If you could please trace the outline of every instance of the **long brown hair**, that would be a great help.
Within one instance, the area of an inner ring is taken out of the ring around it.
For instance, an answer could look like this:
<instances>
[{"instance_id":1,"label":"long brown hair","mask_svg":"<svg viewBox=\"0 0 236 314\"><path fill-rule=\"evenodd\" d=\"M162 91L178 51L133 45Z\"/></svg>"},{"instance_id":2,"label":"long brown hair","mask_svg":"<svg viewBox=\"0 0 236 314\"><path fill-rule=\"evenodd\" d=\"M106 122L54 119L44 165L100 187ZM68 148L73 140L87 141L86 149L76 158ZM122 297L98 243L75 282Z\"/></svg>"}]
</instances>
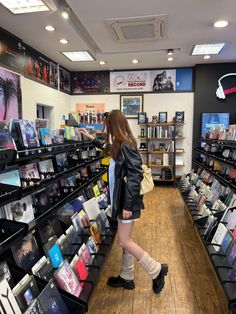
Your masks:
<instances>
[{"instance_id":1,"label":"long brown hair","mask_svg":"<svg viewBox=\"0 0 236 314\"><path fill-rule=\"evenodd\" d=\"M130 127L126 118L120 110L112 110L107 116L104 123L106 131L106 143L108 147L110 143L110 138L111 140L112 146L110 152L111 157L115 160L117 159L120 153L121 149L121 145L125 142L127 143L135 149L137 150L137 144L135 139L131 131Z\"/></svg>"}]
</instances>

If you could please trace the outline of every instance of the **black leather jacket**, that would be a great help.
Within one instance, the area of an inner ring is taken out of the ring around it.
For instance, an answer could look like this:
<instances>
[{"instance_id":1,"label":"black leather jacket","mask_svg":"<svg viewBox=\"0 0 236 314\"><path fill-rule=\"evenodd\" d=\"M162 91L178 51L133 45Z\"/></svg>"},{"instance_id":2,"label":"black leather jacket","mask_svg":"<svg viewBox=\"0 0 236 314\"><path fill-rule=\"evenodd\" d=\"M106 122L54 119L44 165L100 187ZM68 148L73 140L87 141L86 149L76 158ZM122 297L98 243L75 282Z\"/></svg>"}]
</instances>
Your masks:
<instances>
[{"instance_id":1,"label":"black leather jacket","mask_svg":"<svg viewBox=\"0 0 236 314\"><path fill-rule=\"evenodd\" d=\"M113 199L112 218L116 219L117 217L123 219L121 214L123 209L130 211L132 211L132 215L129 219L139 218L141 209L144 208L142 200L142 196L140 196L140 184L143 178L143 172L141 167L142 163L141 157L137 151L127 143L123 143L121 147L121 153L115 161L115 179L113 195ZM92 142L99 148L102 148L102 143L96 139ZM126 180L123 179L126 177Z\"/></svg>"}]
</instances>

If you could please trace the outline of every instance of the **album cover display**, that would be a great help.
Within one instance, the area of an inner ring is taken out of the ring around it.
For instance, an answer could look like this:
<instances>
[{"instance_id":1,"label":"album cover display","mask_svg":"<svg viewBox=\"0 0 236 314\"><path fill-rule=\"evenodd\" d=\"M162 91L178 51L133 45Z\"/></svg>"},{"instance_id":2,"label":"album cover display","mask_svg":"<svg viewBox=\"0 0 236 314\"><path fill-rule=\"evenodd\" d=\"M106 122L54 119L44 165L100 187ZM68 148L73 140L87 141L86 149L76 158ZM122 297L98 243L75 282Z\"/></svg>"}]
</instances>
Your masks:
<instances>
[{"instance_id":1,"label":"album cover display","mask_svg":"<svg viewBox=\"0 0 236 314\"><path fill-rule=\"evenodd\" d=\"M14 141L9 130L8 125L6 121L0 121L0 149L8 149L12 150L16 149Z\"/></svg>"},{"instance_id":2,"label":"album cover display","mask_svg":"<svg viewBox=\"0 0 236 314\"><path fill-rule=\"evenodd\" d=\"M78 213L76 212L71 218L73 225L76 231L79 235L83 235L85 232L84 233L84 228L81 221L80 220L79 216L78 218Z\"/></svg>"},{"instance_id":3,"label":"album cover display","mask_svg":"<svg viewBox=\"0 0 236 314\"><path fill-rule=\"evenodd\" d=\"M26 274L22 279L12 290L22 312L26 311L27 309L33 301L33 300L37 298L39 294L39 291L35 280L33 275Z\"/></svg>"},{"instance_id":4,"label":"album cover display","mask_svg":"<svg viewBox=\"0 0 236 314\"><path fill-rule=\"evenodd\" d=\"M5 279L7 280L11 288L15 287L14 286L14 280L11 274L10 270L6 261L2 261L4 262L0 262L0 282Z\"/></svg>"},{"instance_id":5,"label":"album cover display","mask_svg":"<svg viewBox=\"0 0 236 314\"><path fill-rule=\"evenodd\" d=\"M232 266L234 262L235 262L236 256L236 242L234 241L230 248L229 252L228 253L227 259Z\"/></svg>"},{"instance_id":6,"label":"album cover display","mask_svg":"<svg viewBox=\"0 0 236 314\"><path fill-rule=\"evenodd\" d=\"M31 196L28 196L21 199L8 204L4 206L6 217L7 219L11 220L20 221L18 222L30 223L33 219L34 221L34 212L32 204L32 200Z\"/></svg>"},{"instance_id":7,"label":"album cover display","mask_svg":"<svg viewBox=\"0 0 236 314\"><path fill-rule=\"evenodd\" d=\"M53 281L52 281L48 283L48 284L38 297L38 302L40 305L42 309L44 314L68 314L70 313L65 304L58 290Z\"/></svg>"},{"instance_id":8,"label":"album cover display","mask_svg":"<svg viewBox=\"0 0 236 314\"><path fill-rule=\"evenodd\" d=\"M108 206L108 198L106 194L107 193L101 193L103 194L99 194L101 195L97 197L97 201L100 209L106 209Z\"/></svg>"},{"instance_id":9,"label":"album cover display","mask_svg":"<svg viewBox=\"0 0 236 314\"><path fill-rule=\"evenodd\" d=\"M45 253L49 258L54 268L58 268L60 264L61 264L64 259L62 255L62 253L58 243L55 241L57 241L57 237L56 236L52 236L44 246L44 249Z\"/></svg>"},{"instance_id":10,"label":"album cover display","mask_svg":"<svg viewBox=\"0 0 236 314\"><path fill-rule=\"evenodd\" d=\"M93 189L94 195L95 197L99 197L100 195L100 191L98 185L96 185L98 184L94 185Z\"/></svg>"},{"instance_id":11,"label":"album cover display","mask_svg":"<svg viewBox=\"0 0 236 314\"><path fill-rule=\"evenodd\" d=\"M54 275L55 278L58 283L62 289L78 297L80 294L82 290L82 288L79 281L76 276L73 270L67 260L64 260L64 261L57 270Z\"/></svg>"},{"instance_id":12,"label":"album cover display","mask_svg":"<svg viewBox=\"0 0 236 314\"><path fill-rule=\"evenodd\" d=\"M8 282L6 279L5 279L0 282L0 312L4 314L20 314L22 313L13 294Z\"/></svg>"},{"instance_id":13,"label":"album cover display","mask_svg":"<svg viewBox=\"0 0 236 314\"><path fill-rule=\"evenodd\" d=\"M40 146L38 136L36 131L35 122L26 120L19 120L18 123L20 131L21 138L21 142L24 147L29 148L39 147Z\"/></svg>"},{"instance_id":14,"label":"album cover display","mask_svg":"<svg viewBox=\"0 0 236 314\"><path fill-rule=\"evenodd\" d=\"M73 269L77 275L80 281L81 280L86 280L88 276L88 271L87 269L83 258L82 255L78 256L79 255L75 255L75 256L71 262L70 264ZM83 286L83 283L81 283L81 286Z\"/></svg>"},{"instance_id":15,"label":"album cover display","mask_svg":"<svg viewBox=\"0 0 236 314\"><path fill-rule=\"evenodd\" d=\"M72 224L71 223L71 218L74 214L74 210L73 206L69 203L66 203L64 206L57 211L57 219L58 219L68 225Z\"/></svg>"},{"instance_id":16,"label":"album cover display","mask_svg":"<svg viewBox=\"0 0 236 314\"><path fill-rule=\"evenodd\" d=\"M52 265L49 259L44 256L32 267L32 273L37 276L46 281L49 281L52 277L53 279L54 270Z\"/></svg>"},{"instance_id":17,"label":"album cover display","mask_svg":"<svg viewBox=\"0 0 236 314\"><path fill-rule=\"evenodd\" d=\"M19 168L20 172L20 175L22 183L22 187L32 186L33 185L38 181L40 180L40 175L38 169L37 163L31 163L22 166Z\"/></svg>"},{"instance_id":18,"label":"album cover display","mask_svg":"<svg viewBox=\"0 0 236 314\"><path fill-rule=\"evenodd\" d=\"M51 145L53 144L52 137L51 129L49 128L41 128L39 129L41 141L42 145L46 146Z\"/></svg>"},{"instance_id":19,"label":"album cover display","mask_svg":"<svg viewBox=\"0 0 236 314\"><path fill-rule=\"evenodd\" d=\"M77 185L76 178L75 176L70 176L72 177L62 178L60 180L60 184L64 193L66 193L74 191L74 190Z\"/></svg>"},{"instance_id":20,"label":"album cover display","mask_svg":"<svg viewBox=\"0 0 236 314\"><path fill-rule=\"evenodd\" d=\"M90 228L91 236L93 237L95 244L96 242L97 247L99 247L99 245L101 242L101 237L98 226L97 222L96 221L92 223Z\"/></svg>"},{"instance_id":21,"label":"album cover display","mask_svg":"<svg viewBox=\"0 0 236 314\"><path fill-rule=\"evenodd\" d=\"M42 180L48 178L55 173L54 170L53 164L51 159L47 159L47 160L40 161L38 164L40 175Z\"/></svg>"},{"instance_id":22,"label":"album cover display","mask_svg":"<svg viewBox=\"0 0 236 314\"><path fill-rule=\"evenodd\" d=\"M83 210L83 203L79 200L81 199L77 198L71 202L72 207L73 205L74 212L79 212L82 208Z\"/></svg>"},{"instance_id":23,"label":"album cover display","mask_svg":"<svg viewBox=\"0 0 236 314\"><path fill-rule=\"evenodd\" d=\"M94 198L95 194L94 196L93 188L93 184L89 184L86 188L85 186L85 191L87 198L87 199L91 199Z\"/></svg>"},{"instance_id":24,"label":"album cover display","mask_svg":"<svg viewBox=\"0 0 236 314\"><path fill-rule=\"evenodd\" d=\"M81 177L86 179L87 177L88 179L88 171L87 167L83 167L85 168L81 168L80 171Z\"/></svg>"},{"instance_id":25,"label":"album cover display","mask_svg":"<svg viewBox=\"0 0 236 314\"><path fill-rule=\"evenodd\" d=\"M90 236L86 244L87 248L88 247L90 254L96 254L98 252L98 248L95 242L93 237L91 236ZM91 256L95 257L95 255L93 255Z\"/></svg>"},{"instance_id":26,"label":"album cover display","mask_svg":"<svg viewBox=\"0 0 236 314\"><path fill-rule=\"evenodd\" d=\"M82 242L81 237L79 233L72 224L66 231L66 236L70 244L71 243L73 247L74 244L78 244Z\"/></svg>"},{"instance_id":27,"label":"album cover display","mask_svg":"<svg viewBox=\"0 0 236 314\"><path fill-rule=\"evenodd\" d=\"M59 129L55 130L52 130L52 135L54 145L55 144L63 144L64 142L64 129Z\"/></svg>"},{"instance_id":28,"label":"album cover display","mask_svg":"<svg viewBox=\"0 0 236 314\"><path fill-rule=\"evenodd\" d=\"M63 255L65 256L69 254L73 254L74 252L74 250L72 246L72 243L69 242L69 240L65 234L64 234L62 235L61 235L59 239L58 238L57 242L60 248Z\"/></svg>"},{"instance_id":29,"label":"album cover display","mask_svg":"<svg viewBox=\"0 0 236 314\"><path fill-rule=\"evenodd\" d=\"M138 112L138 124L142 124L146 123L146 112Z\"/></svg>"},{"instance_id":30,"label":"album cover display","mask_svg":"<svg viewBox=\"0 0 236 314\"><path fill-rule=\"evenodd\" d=\"M58 202L59 202L61 195L60 187L59 182L55 182L53 183L46 188L47 194L48 192L49 202L50 204L54 204Z\"/></svg>"},{"instance_id":31,"label":"album cover display","mask_svg":"<svg viewBox=\"0 0 236 314\"><path fill-rule=\"evenodd\" d=\"M105 235L109 233L109 222L105 213L104 210L101 210L100 214L97 216L96 221L100 234L104 236Z\"/></svg>"},{"instance_id":32,"label":"album cover display","mask_svg":"<svg viewBox=\"0 0 236 314\"><path fill-rule=\"evenodd\" d=\"M18 243L12 246L12 248L13 256L17 265L27 271L29 271L35 263L39 260L40 256L39 250L35 237L30 233L22 240Z\"/></svg>"},{"instance_id":33,"label":"album cover display","mask_svg":"<svg viewBox=\"0 0 236 314\"><path fill-rule=\"evenodd\" d=\"M40 239L43 245L44 244L48 241L48 239L55 235L55 232L53 228L52 223L50 220L48 220L42 224L38 227L38 232Z\"/></svg>"},{"instance_id":34,"label":"album cover display","mask_svg":"<svg viewBox=\"0 0 236 314\"><path fill-rule=\"evenodd\" d=\"M56 157L56 164L59 172L64 170L68 168L69 166L68 162L67 155L66 153L60 153L62 154L58 154L54 157Z\"/></svg>"},{"instance_id":35,"label":"album cover display","mask_svg":"<svg viewBox=\"0 0 236 314\"><path fill-rule=\"evenodd\" d=\"M17 169L13 170L9 170L3 171L0 173L0 183L7 184L15 186L21 187L21 183L19 170Z\"/></svg>"},{"instance_id":36,"label":"album cover display","mask_svg":"<svg viewBox=\"0 0 236 314\"><path fill-rule=\"evenodd\" d=\"M83 211L85 210L81 210L76 217L77 217L76 220L77 218L77 222L83 229L83 233L87 234L89 233L89 229L91 225L89 219L88 215Z\"/></svg>"},{"instance_id":37,"label":"album cover display","mask_svg":"<svg viewBox=\"0 0 236 314\"><path fill-rule=\"evenodd\" d=\"M44 189L40 191L39 192L34 194L33 197L34 204L36 209L37 213L42 213L47 210L50 206L49 197L48 193L46 189Z\"/></svg>"},{"instance_id":38,"label":"album cover display","mask_svg":"<svg viewBox=\"0 0 236 314\"><path fill-rule=\"evenodd\" d=\"M83 204L84 211L86 212L90 220L95 220L98 215L99 215L100 211L97 200L94 196L93 198L89 199L85 202Z\"/></svg>"}]
</instances>

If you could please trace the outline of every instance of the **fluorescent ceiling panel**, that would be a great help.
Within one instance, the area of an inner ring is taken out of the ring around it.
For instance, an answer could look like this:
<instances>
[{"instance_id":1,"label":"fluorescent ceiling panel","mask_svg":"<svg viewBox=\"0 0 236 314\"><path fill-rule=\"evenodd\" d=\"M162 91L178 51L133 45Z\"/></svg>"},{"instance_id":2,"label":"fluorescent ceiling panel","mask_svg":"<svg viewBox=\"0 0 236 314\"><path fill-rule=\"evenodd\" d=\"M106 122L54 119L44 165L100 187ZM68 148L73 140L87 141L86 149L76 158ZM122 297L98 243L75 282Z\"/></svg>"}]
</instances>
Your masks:
<instances>
[{"instance_id":1,"label":"fluorescent ceiling panel","mask_svg":"<svg viewBox=\"0 0 236 314\"><path fill-rule=\"evenodd\" d=\"M73 62L80 61L94 61L94 58L90 55L88 51L78 51L76 52L62 52L69 60Z\"/></svg>"},{"instance_id":2,"label":"fluorescent ceiling panel","mask_svg":"<svg viewBox=\"0 0 236 314\"><path fill-rule=\"evenodd\" d=\"M17 14L28 13L37 12L48 11L50 10L48 6L46 6L44 2L40 0L0 0L0 3L12 12L12 13Z\"/></svg>"},{"instance_id":3,"label":"fluorescent ceiling panel","mask_svg":"<svg viewBox=\"0 0 236 314\"><path fill-rule=\"evenodd\" d=\"M192 52L192 55L203 55L207 54L211 55L215 54L219 54L221 50L222 50L225 45L225 43L215 43L213 44L202 44L200 45L196 44Z\"/></svg>"}]
</instances>

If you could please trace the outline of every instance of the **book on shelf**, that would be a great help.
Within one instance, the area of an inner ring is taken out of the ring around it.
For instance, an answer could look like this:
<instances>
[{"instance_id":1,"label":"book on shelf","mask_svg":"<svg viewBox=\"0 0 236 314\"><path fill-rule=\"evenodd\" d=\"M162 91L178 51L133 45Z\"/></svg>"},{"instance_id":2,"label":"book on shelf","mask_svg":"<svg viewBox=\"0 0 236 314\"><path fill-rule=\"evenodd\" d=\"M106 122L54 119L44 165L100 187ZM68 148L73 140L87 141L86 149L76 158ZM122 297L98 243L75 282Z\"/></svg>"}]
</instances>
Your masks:
<instances>
[{"instance_id":1,"label":"book on shelf","mask_svg":"<svg viewBox=\"0 0 236 314\"><path fill-rule=\"evenodd\" d=\"M39 290L36 283L35 279L33 275L26 274L20 281L13 289L12 291L17 301L22 312L25 312L30 305L33 301L33 300L37 298L39 294Z\"/></svg>"},{"instance_id":2,"label":"book on shelf","mask_svg":"<svg viewBox=\"0 0 236 314\"><path fill-rule=\"evenodd\" d=\"M175 158L175 164L178 165L184 165L184 160L183 156L179 155L176 155Z\"/></svg>"},{"instance_id":3,"label":"book on shelf","mask_svg":"<svg viewBox=\"0 0 236 314\"><path fill-rule=\"evenodd\" d=\"M1 313L6 314L21 314L22 312L19 307L17 302L9 285L8 281L6 279L2 279L4 280L0 281L0 309Z\"/></svg>"},{"instance_id":4,"label":"book on shelf","mask_svg":"<svg viewBox=\"0 0 236 314\"><path fill-rule=\"evenodd\" d=\"M46 281L50 281L49 280L54 277L53 276L54 270L52 265L48 257L47 259L46 256L43 256L31 269L33 274L37 276Z\"/></svg>"},{"instance_id":5,"label":"book on shelf","mask_svg":"<svg viewBox=\"0 0 236 314\"><path fill-rule=\"evenodd\" d=\"M4 206L5 214L6 218L10 220L19 221L19 222L30 223L33 219L34 221L34 210L32 204L32 200L31 196L28 196L21 199L10 203Z\"/></svg>"},{"instance_id":6,"label":"book on shelf","mask_svg":"<svg viewBox=\"0 0 236 314\"><path fill-rule=\"evenodd\" d=\"M73 270L67 260L64 260L63 262L54 274L54 276L60 287L64 290L74 295L75 296L79 297L80 294L82 290L82 287Z\"/></svg>"},{"instance_id":7,"label":"book on shelf","mask_svg":"<svg viewBox=\"0 0 236 314\"><path fill-rule=\"evenodd\" d=\"M38 302L40 305L43 311L43 313L48 314L52 314L56 313L61 314L68 314L70 313L63 300L54 282L52 281L51 280L40 294L38 298Z\"/></svg>"},{"instance_id":8,"label":"book on shelf","mask_svg":"<svg viewBox=\"0 0 236 314\"><path fill-rule=\"evenodd\" d=\"M138 124L142 124L146 123L146 112L139 112L138 115Z\"/></svg>"},{"instance_id":9,"label":"book on shelf","mask_svg":"<svg viewBox=\"0 0 236 314\"><path fill-rule=\"evenodd\" d=\"M14 259L17 265L27 271L29 271L35 263L39 260L41 256L40 255L39 248L35 238L30 232L26 237L11 247Z\"/></svg>"},{"instance_id":10,"label":"book on shelf","mask_svg":"<svg viewBox=\"0 0 236 314\"><path fill-rule=\"evenodd\" d=\"M175 119L174 119L176 123L183 123L184 121L184 111L176 111L175 114Z\"/></svg>"}]
</instances>

